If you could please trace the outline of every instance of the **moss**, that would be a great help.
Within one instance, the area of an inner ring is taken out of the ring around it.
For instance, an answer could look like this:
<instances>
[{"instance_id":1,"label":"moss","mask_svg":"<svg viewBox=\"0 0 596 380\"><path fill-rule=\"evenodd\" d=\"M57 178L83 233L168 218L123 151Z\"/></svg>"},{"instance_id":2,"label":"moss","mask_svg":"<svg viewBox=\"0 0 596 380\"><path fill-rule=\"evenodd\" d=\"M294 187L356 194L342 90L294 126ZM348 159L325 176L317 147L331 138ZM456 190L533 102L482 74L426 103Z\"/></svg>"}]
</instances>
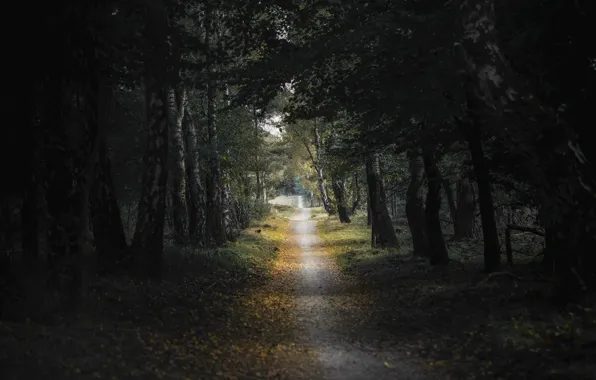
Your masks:
<instances>
[{"instance_id":1,"label":"moss","mask_svg":"<svg viewBox=\"0 0 596 380\"><path fill-rule=\"evenodd\" d=\"M291 217L295 212L296 208L292 206L275 204L276 205L272 205L272 218L274 219L278 218L287 219Z\"/></svg>"},{"instance_id":2,"label":"moss","mask_svg":"<svg viewBox=\"0 0 596 380\"><path fill-rule=\"evenodd\" d=\"M267 276L270 271L273 262L279 254L279 247L286 238L289 222L283 219L271 216L243 231L235 242L228 242L226 246L216 249L207 249L200 247L171 247L165 253L168 277L176 277L182 274L191 272L198 276L228 277L243 278L247 276Z\"/></svg>"},{"instance_id":3,"label":"moss","mask_svg":"<svg viewBox=\"0 0 596 380\"><path fill-rule=\"evenodd\" d=\"M384 249L372 248L370 244L371 231L367 224L366 214L358 214L352 217L352 223L346 224L340 223L337 218L332 216L323 218L318 222L318 231L324 246L335 258L340 269L361 278L369 278L373 273L378 277L383 277L385 272L390 277L397 263L408 254L409 245L405 244L403 248L398 251L391 251Z\"/></svg>"}]
</instances>

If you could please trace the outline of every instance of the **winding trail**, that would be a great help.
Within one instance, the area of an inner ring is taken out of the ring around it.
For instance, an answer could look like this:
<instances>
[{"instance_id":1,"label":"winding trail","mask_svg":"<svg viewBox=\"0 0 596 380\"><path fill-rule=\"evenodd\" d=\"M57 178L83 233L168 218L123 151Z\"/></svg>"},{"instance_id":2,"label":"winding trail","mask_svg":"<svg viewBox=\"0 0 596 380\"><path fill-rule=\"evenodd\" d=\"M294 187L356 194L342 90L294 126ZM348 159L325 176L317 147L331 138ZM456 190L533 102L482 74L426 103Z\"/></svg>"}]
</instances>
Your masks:
<instances>
[{"instance_id":1,"label":"winding trail","mask_svg":"<svg viewBox=\"0 0 596 380\"><path fill-rule=\"evenodd\" d=\"M298 338L304 344L312 348L323 372L325 380L340 380L431 379L401 351L378 347L376 338L367 336L366 330L362 330L354 336L354 321L359 320L359 314L363 315L358 299L363 294L355 294L347 279L343 276L333 260L320 245L320 240L316 231L316 221L311 220L311 208L302 208L302 197L297 197L298 208L292 219L291 230L293 234L292 238L299 248L294 250L295 254L288 256L287 260L293 261L297 285L296 295L297 299Z\"/></svg>"}]
</instances>

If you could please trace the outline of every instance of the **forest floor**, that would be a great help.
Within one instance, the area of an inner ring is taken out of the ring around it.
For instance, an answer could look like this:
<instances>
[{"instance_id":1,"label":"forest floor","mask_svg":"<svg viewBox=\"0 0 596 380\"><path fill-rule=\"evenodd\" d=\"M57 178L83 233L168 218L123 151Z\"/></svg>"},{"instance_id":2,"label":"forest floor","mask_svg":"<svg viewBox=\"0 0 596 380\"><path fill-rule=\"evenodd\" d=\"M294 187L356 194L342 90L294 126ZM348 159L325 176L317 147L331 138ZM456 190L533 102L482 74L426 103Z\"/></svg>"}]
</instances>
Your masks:
<instances>
[{"instance_id":1,"label":"forest floor","mask_svg":"<svg viewBox=\"0 0 596 380\"><path fill-rule=\"evenodd\" d=\"M340 224L317 209L296 211L280 203L269 218L252 225L238 240L215 252L195 251L189 248L168 249L166 257L168 271L159 283L137 281L126 278L91 278L86 301L77 314L58 314L25 320L0 320L0 378L8 380L28 379L237 379L329 379L531 379L589 379L595 372L596 316L592 310L553 311L542 294L544 283L534 283L527 272L515 272L513 276L529 279L527 283L503 275L488 279L472 264L454 262L446 268L430 268L425 262L409 258L406 253L370 250L365 220L357 217L351 225Z\"/></svg>"},{"instance_id":2,"label":"forest floor","mask_svg":"<svg viewBox=\"0 0 596 380\"><path fill-rule=\"evenodd\" d=\"M161 282L145 282L124 278L94 278L89 281L89 293L77 314L58 314L25 320L0 320L0 378L6 380L29 379L230 379L269 379L318 378L310 376L317 371L314 356L308 348L297 343L296 320L292 312L296 307L296 301L290 290L294 281L284 259L291 248L288 216L294 213L295 208L279 206L271 217L250 226L238 240L215 252L195 251L189 248L169 248L166 253L167 272Z\"/></svg>"},{"instance_id":3,"label":"forest floor","mask_svg":"<svg viewBox=\"0 0 596 380\"><path fill-rule=\"evenodd\" d=\"M322 374L320 379L335 380L352 380L427 379L436 378L413 357L408 355L407 350L396 341L388 339L369 319L371 302L370 294L349 277L344 275L329 252L321 247L321 240L317 233L316 221L311 220L311 208L300 208L292 218L291 228L293 233L292 239L295 243L294 249L286 255L285 262L291 269L293 278L297 279L297 287L291 291L296 299L297 328L301 337L300 342L312 349Z\"/></svg>"},{"instance_id":4,"label":"forest floor","mask_svg":"<svg viewBox=\"0 0 596 380\"><path fill-rule=\"evenodd\" d=\"M482 272L481 246L472 241L459 243L447 242L452 262L446 267L430 267L425 260L412 258L408 250L411 245L405 233L401 237L404 249L394 252L370 249L370 230L366 226L366 216L356 216L351 224L340 224L334 217L328 217L320 210L315 210L313 214L324 242L323 247L333 255L342 271L358 283L361 290L369 298L367 326L375 326L379 336L384 336L388 346L398 345L409 355L419 358L425 366L433 368L437 376L446 379L594 379L596 372L596 310L576 307L564 309L554 309L548 299L550 285L530 264L521 262L513 268L488 276Z\"/></svg>"}]
</instances>

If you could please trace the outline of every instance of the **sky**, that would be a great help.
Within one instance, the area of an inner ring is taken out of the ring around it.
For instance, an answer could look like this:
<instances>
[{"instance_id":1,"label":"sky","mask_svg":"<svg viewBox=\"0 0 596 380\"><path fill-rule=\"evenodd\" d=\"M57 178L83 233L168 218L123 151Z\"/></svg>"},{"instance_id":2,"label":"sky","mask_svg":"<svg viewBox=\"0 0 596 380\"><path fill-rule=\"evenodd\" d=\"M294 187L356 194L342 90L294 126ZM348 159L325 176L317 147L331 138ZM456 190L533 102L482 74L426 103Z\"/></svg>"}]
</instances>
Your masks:
<instances>
[{"instance_id":1,"label":"sky","mask_svg":"<svg viewBox=\"0 0 596 380\"><path fill-rule=\"evenodd\" d=\"M282 116L280 115L273 115L273 116L266 119L260 124L261 128L271 134L277 137L281 137L281 133L278 128L282 120Z\"/></svg>"}]
</instances>

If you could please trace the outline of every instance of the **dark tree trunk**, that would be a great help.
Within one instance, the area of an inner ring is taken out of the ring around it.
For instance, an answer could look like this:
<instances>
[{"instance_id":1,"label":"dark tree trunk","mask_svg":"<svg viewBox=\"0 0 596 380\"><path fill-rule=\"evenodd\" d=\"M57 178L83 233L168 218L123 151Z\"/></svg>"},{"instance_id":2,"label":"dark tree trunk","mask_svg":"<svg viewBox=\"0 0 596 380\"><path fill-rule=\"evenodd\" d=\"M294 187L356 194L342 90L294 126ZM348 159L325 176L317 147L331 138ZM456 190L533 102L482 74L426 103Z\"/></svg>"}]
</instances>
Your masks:
<instances>
[{"instance_id":1,"label":"dark tree trunk","mask_svg":"<svg viewBox=\"0 0 596 380\"><path fill-rule=\"evenodd\" d=\"M588 139L579 139L578 130L568 125L550 109L538 100L510 66L501 51L496 37L494 1L462 0L460 4L464 34L460 44L456 46L460 55L465 74L466 90L470 112L474 119L474 128L482 128L506 142L510 155L515 157L523 168L528 181L535 189L538 200L546 211L545 226L560 237L554 238L551 246L558 247L548 255L554 255L554 268L560 284L560 293L573 297L566 290L587 282L586 278L595 279L596 270L585 263L594 257L592 243L596 234L593 215L596 209L595 177L593 168L584 153ZM521 114L525 128L516 128L515 120L509 116ZM483 206L482 191L479 184L481 213ZM585 228L576 228L578 222ZM562 241L568 241L564 249Z\"/></svg>"},{"instance_id":2,"label":"dark tree trunk","mask_svg":"<svg viewBox=\"0 0 596 380\"><path fill-rule=\"evenodd\" d=\"M367 190L367 226L372 226L372 212L370 202L370 196Z\"/></svg>"},{"instance_id":3,"label":"dark tree trunk","mask_svg":"<svg viewBox=\"0 0 596 380\"><path fill-rule=\"evenodd\" d=\"M503 202L505 199L505 195L497 187L493 192L493 198L495 205L495 221L499 229L506 226L507 220L506 222L505 207L503 206Z\"/></svg>"},{"instance_id":4,"label":"dark tree trunk","mask_svg":"<svg viewBox=\"0 0 596 380\"><path fill-rule=\"evenodd\" d=\"M339 219L341 223L350 223L351 221L349 215L348 208L346 204L345 183L343 179L338 178L334 178L332 181L332 187L334 194L336 200Z\"/></svg>"},{"instance_id":5,"label":"dark tree trunk","mask_svg":"<svg viewBox=\"0 0 596 380\"><path fill-rule=\"evenodd\" d=\"M35 176L36 181L31 181L25 194L23 201L23 206L21 212L22 234L22 239L23 257L28 266L37 265L40 251L40 243L39 239L41 231L40 220L45 213L41 208L43 204L41 194L40 180L41 176Z\"/></svg>"},{"instance_id":6,"label":"dark tree trunk","mask_svg":"<svg viewBox=\"0 0 596 380\"><path fill-rule=\"evenodd\" d=\"M455 224L456 217L457 211L455 198L454 194L453 189L449 180L450 179L443 178L442 180L442 184L448 204L449 209L450 213L450 218L453 224Z\"/></svg>"},{"instance_id":7,"label":"dark tree trunk","mask_svg":"<svg viewBox=\"0 0 596 380\"><path fill-rule=\"evenodd\" d=\"M554 301L558 304L564 305L571 302L590 306L587 296L596 284L596 258L594 254L594 248L596 241L594 237L584 232L585 226L581 226L581 221L569 218L552 225L545 229L545 260L542 265L548 266L556 276L556 285L554 295Z\"/></svg>"},{"instance_id":8,"label":"dark tree trunk","mask_svg":"<svg viewBox=\"0 0 596 380\"><path fill-rule=\"evenodd\" d=\"M441 198L440 193L442 181L437 166L433 152L425 152L423 155L424 168L426 172L428 188L426 201L425 216L430 252L430 262L432 265L447 264L449 259L443 236L439 214L441 203Z\"/></svg>"},{"instance_id":9,"label":"dark tree trunk","mask_svg":"<svg viewBox=\"0 0 596 380\"><path fill-rule=\"evenodd\" d=\"M321 201L324 209L328 215L332 215L333 211L331 205L325 184L322 167L315 167L317 175L317 180Z\"/></svg>"},{"instance_id":10,"label":"dark tree trunk","mask_svg":"<svg viewBox=\"0 0 596 380\"><path fill-rule=\"evenodd\" d=\"M222 197L224 227L226 232L227 239L233 241L237 238L240 232L240 228L236 205L236 201L233 195L231 185L231 178L228 172L224 170L224 183ZM231 154L228 150L227 155Z\"/></svg>"},{"instance_id":11,"label":"dark tree trunk","mask_svg":"<svg viewBox=\"0 0 596 380\"><path fill-rule=\"evenodd\" d=\"M207 45L209 50L207 54L207 73L208 77L207 84L207 125L208 137L210 145L209 170L209 176L206 187L207 193L207 211L206 230L207 244L210 246L222 246L227 240L223 216L223 206L221 168L219 154L218 132L216 122L216 95L215 66L211 59L211 48L215 45L212 40L213 38L213 29L215 24L213 8L208 5L205 20Z\"/></svg>"},{"instance_id":12,"label":"dark tree trunk","mask_svg":"<svg viewBox=\"0 0 596 380\"><path fill-rule=\"evenodd\" d=\"M500 268L501 262L501 258L497 227L495 217L494 206L491 191L490 176L484 155L478 121L473 112L471 112L473 124L465 122L460 123L469 145L475 174L477 179L478 187L478 200L481 216L484 245L484 257L485 269L488 273L496 271ZM468 104L473 103L472 99L468 99Z\"/></svg>"},{"instance_id":13,"label":"dark tree trunk","mask_svg":"<svg viewBox=\"0 0 596 380\"><path fill-rule=\"evenodd\" d=\"M352 182L353 189L352 200L352 204L349 215L353 215L356 211L360 205L361 197L360 190L359 177L357 173L353 175L353 184Z\"/></svg>"},{"instance_id":14,"label":"dark tree trunk","mask_svg":"<svg viewBox=\"0 0 596 380\"><path fill-rule=\"evenodd\" d=\"M372 230L372 216L371 201L369 188L368 183L368 169L366 166L366 158L365 160L365 178L367 182L366 197L367 220L367 226L371 227Z\"/></svg>"},{"instance_id":15,"label":"dark tree trunk","mask_svg":"<svg viewBox=\"0 0 596 380\"><path fill-rule=\"evenodd\" d=\"M425 217L424 203L422 195L422 185L424 181L424 164L421 156L417 153L413 151L408 151L410 181L406 195L406 215L413 242L413 254L416 256L426 257L430 254L427 233Z\"/></svg>"},{"instance_id":16,"label":"dark tree trunk","mask_svg":"<svg viewBox=\"0 0 596 380\"><path fill-rule=\"evenodd\" d=\"M98 91L97 74L91 69L88 73L89 82L78 84L73 83L67 84L60 78L56 78L48 89L48 118L46 122L46 129L52 137L45 142L44 156L45 168L45 197L49 221L48 240L49 288L61 294L64 305L73 306L78 303L83 287L82 257L86 254L87 240L89 190L90 186L89 180L98 129Z\"/></svg>"},{"instance_id":17,"label":"dark tree trunk","mask_svg":"<svg viewBox=\"0 0 596 380\"><path fill-rule=\"evenodd\" d=\"M112 99L111 88L106 84L102 84L100 90L99 129L99 135L93 182L90 198L90 206L94 240L98 262L99 271L103 273L113 271L122 263L128 247L116 194L111 170L111 166L105 133L108 121L106 119Z\"/></svg>"},{"instance_id":18,"label":"dark tree trunk","mask_svg":"<svg viewBox=\"0 0 596 380\"><path fill-rule=\"evenodd\" d=\"M183 125L186 153L185 158L186 180L188 192L189 237L192 242L199 244L204 244L205 224L205 192L202 181L200 171L199 142L197 131L192 119L191 112L187 109L184 116Z\"/></svg>"},{"instance_id":19,"label":"dark tree trunk","mask_svg":"<svg viewBox=\"0 0 596 380\"><path fill-rule=\"evenodd\" d=\"M105 136L102 136L98 148L98 162L96 163L94 183L91 195L91 209L93 233L100 271L104 272L108 272L116 268L124 257L128 248L122 220L111 173L111 165L107 150L107 144L105 140Z\"/></svg>"},{"instance_id":20,"label":"dark tree trunk","mask_svg":"<svg viewBox=\"0 0 596 380\"><path fill-rule=\"evenodd\" d=\"M45 168L45 164L41 157L43 153L42 146L42 138L39 133L40 129L40 125L34 125L33 132L31 137L33 142L31 146L33 149L30 154L32 164L27 170L30 176L26 181L26 185L21 214L22 242L23 256L26 266L34 272L41 267L39 260L40 256L40 237L43 233L42 228L42 221L47 215L47 211L44 207L43 183Z\"/></svg>"},{"instance_id":21,"label":"dark tree trunk","mask_svg":"<svg viewBox=\"0 0 596 380\"><path fill-rule=\"evenodd\" d=\"M328 215L332 215L333 211L331 205L327 192L324 179L323 170L321 165L320 148L320 133L316 121L315 119L313 130L314 144L315 152L314 157L311 157L313 161L314 168L317 174L317 181L321 199L324 208Z\"/></svg>"},{"instance_id":22,"label":"dark tree trunk","mask_svg":"<svg viewBox=\"0 0 596 380\"><path fill-rule=\"evenodd\" d=\"M133 239L132 247L135 257L135 265L139 273L153 277L159 277L163 266L163 238L165 218L165 207L167 188L168 166L168 126L166 105L167 101L167 92L165 84L150 80L146 80L145 87L147 128L147 142L146 151L143 160L143 176L136 228Z\"/></svg>"},{"instance_id":23,"label":"dark tree trunk","mask_svg":"<svg viewBox=\"0 0 596 380\"><path fill-rule=\"evenodd\" d=\"M255 163L254 168L255 168L256 190L256 199L258 203L261 200L262 196L262 190L260 174L260 164L259 151L260 147L259 140L259 135L260 129L259 129L257 113L256 106L257 105L253 104L252 109L253 113L254 133L254 139L255 137L254 146L255 151L254 156Z\"/></svg>"},{"instance_id":24,"label":"dark tree trunk","mask_svg":"<svg viewBox=\"0 0 596 380\"><path fill-rule=\"evenodd\" d=\"M374 246L399 248L399 242L391 221L387 208L384 187L380 173L378 157L374 154L368 154L366 158L366 168L368 188L370 203L370 209L372 225L372 233L371 244Z\"/></svg>"},{"instance_id":25,"label":"dark tree trunk","mask_svg":"<svg viewBox=\"0 0 596 380\"><path fill-rule=\"evenodd\" d=\"M473 237L475 214L475 206L476 208L472 185L468 178L461 177L457 181L457 208L455 216L454 233L454 240L461 240Z\"/></svg>"},{"instance_id":26,"label":"dark tree trunk","mask_svg":"<svg viewBox=\"0 0 596 380\"><path fill-rule=\"evenodd\" d=\"M188 217L187 200L186 198L187 190L185 159L186 153L185 151L183 129L183 121L186 105L186 90L183 86L176 89L170 87L167 94L168 102L167 106L169 129L170 134L169 138L171 159L171 167L169 171L171 188L172 212L172 219L174 230L174 235L177 243L182 245L187 242Z\"/></svg>"}]
</instances>

